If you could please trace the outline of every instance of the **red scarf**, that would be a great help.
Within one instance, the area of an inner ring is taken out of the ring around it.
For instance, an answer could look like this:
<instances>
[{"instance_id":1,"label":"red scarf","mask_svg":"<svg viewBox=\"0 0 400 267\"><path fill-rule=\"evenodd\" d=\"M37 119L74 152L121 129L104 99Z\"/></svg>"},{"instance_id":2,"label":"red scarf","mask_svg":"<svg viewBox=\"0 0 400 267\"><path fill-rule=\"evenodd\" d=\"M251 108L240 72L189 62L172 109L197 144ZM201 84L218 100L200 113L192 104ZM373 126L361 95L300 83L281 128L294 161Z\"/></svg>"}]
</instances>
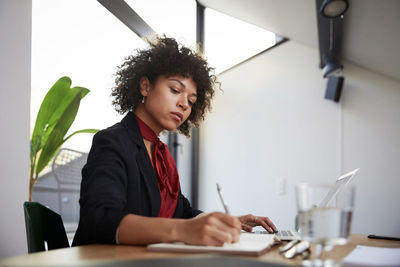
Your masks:
<instances>
[{"instance_id":1,"label":"red scarf","mask_svg":"<svg viewBox=\"0 0 400 267\"><path fill-rule=\"evenodd\" d=\"M160 140L151 128L135 115L137 121L141 132L144 139L153 143L152 156L152 163L158 182L161 198L161 204L158 216L159 217L173 218L177 203L177 198L179 191L179 177L174 160L167 146L162 142Z\"/></svg>"}]
</instances>

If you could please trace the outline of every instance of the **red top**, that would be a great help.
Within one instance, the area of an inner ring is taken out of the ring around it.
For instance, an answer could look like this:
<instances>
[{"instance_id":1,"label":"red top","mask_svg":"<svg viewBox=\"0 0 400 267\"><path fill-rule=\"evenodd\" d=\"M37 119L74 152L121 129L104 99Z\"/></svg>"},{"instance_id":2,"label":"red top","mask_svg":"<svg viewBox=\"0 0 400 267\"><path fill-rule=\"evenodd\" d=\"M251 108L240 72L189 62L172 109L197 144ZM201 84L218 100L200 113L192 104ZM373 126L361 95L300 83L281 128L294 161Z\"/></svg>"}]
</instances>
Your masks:
<instances>
[{"instance_id":1,"label":"red top","mask_svg":"<svg viewBox=\"0 0 400 267\"><path fill-rule=\"evenodd\" d=\"M176 208L179 189L179 177L174 160L168 148L158 137L151 128L135 115L137 121L143 138L153 143L152 154L152 163L158 182L161 198L161 205L158 217L172 218Z\"/></svg>"}]
</instances>

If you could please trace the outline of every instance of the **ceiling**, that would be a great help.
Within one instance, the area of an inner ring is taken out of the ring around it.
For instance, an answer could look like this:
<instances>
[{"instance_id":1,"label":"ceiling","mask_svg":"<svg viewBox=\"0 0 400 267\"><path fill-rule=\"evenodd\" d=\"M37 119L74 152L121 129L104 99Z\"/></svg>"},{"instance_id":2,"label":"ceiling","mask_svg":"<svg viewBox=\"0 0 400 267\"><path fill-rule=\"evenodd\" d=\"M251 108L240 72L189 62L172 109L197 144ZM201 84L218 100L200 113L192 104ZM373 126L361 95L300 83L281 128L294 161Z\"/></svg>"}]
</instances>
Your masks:
<instances>
[{"instance_id":1,"label":"ceiling","mask_svg":"<svg viewBox=\"0 0 400 267\"><path fill-rule=\"evenodd\" d=\"M400 0L349 0L350 6L345 14L343 25L342 58L363 67L385 75L400 81ZM303 44L318 48L316 1L312 0L197 0L203 5L266 29ZM319 64L318 57L315 64Z\"/></svg>"}]
</instances>

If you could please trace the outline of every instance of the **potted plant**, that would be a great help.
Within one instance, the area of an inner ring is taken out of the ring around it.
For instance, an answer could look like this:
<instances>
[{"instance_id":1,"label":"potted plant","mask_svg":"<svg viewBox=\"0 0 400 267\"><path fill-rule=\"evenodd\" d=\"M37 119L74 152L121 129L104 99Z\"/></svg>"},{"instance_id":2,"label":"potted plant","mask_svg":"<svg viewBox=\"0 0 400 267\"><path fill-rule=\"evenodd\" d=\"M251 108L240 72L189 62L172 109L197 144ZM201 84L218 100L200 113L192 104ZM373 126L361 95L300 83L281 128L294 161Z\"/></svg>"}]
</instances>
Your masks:
<instances>
[{"instance_id":1,"label":"potted plant","mask_svg":"<svg viewBox=\"0 0 400 267\"><path fill-rule=\"evenodd\" d=\"M78 87L71 88L71 79L68 77L62 77L55 83L47 93L41 104L36 120L30 143L30 172L29 195L29 201L32 201L32 195L33 187L40 173L55 155L62 145L65 142L74 135L78 133L96 133L98 129L85 129L74 132L67 137L65 136L76 117L79 107L81 99L86 96L89 92L88 88Z\"/></svg>"}]
</instances>

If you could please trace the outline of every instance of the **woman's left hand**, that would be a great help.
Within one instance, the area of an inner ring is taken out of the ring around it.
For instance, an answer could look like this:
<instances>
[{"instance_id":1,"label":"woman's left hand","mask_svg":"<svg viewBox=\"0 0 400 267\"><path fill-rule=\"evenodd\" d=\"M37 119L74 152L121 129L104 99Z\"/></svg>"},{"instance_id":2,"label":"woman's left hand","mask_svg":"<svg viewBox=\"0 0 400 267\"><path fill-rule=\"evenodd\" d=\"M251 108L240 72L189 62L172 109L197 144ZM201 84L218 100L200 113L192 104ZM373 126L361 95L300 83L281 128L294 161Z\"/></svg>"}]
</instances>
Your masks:
<instances>
[{"instance_id":1,"label":"woman's left hand","mask_svg":"<svg viewBox=\"0 0 400 267\"><path fill-rule=\"evenodd\" d=\"M246 214L248 215L238 216L238 218L242 224L242 228L244 231L251 232L253 227L256 226L261 226L266 229L269 233L276 233L277 229L270 219L267 217L255 216L251 214Z\"/></svg>"}]
</instances>

